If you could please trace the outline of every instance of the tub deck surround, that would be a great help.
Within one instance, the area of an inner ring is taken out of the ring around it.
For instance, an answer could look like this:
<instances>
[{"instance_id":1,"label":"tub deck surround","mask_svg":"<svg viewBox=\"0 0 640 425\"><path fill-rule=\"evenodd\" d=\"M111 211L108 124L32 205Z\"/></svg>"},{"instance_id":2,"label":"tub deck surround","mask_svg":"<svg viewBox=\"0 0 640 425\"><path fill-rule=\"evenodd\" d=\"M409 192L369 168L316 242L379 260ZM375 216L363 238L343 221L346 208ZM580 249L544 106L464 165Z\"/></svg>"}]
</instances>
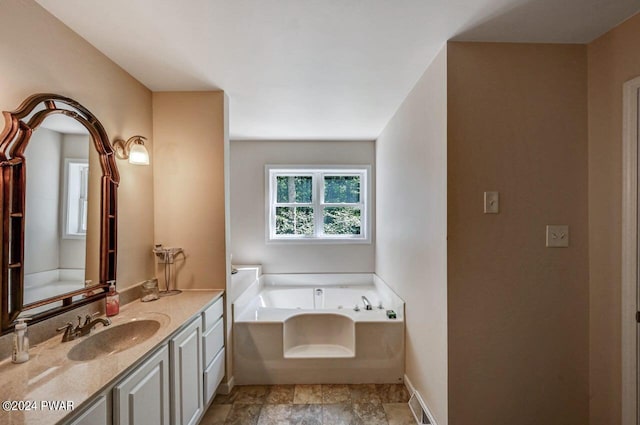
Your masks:
<instances>
[{"instance_id":1,"label":"tub deck surround","mask_svg":"<svg viewBox=\"0 0 640 425\"><path fill-rule=\"evenodd\" d=\"M373 274L294 274L288 275L263 275L249 286L232 304L234 323L234 376L236 384L302 384L395 383L402 382L404 371L404 302L383 281ZM373 307L367 311L362 300L364 295ZM387 317L387 310L395 310L396 319Z\"/></svg>"},{"instance_id":2,"label":"tub deck surround","mask_svg":"<svg viewBox=\"0 0 640 425\"><path fill-rule=\"evenodd\" d=\"M231 285L227 290L227 298L233 303L241 294L245 292L247 288L259 278L262 273L262 265L232 265L232 269L238 271L231 275Z\"/></svg>"},{"instance_id":3,"label":"tub deck surround","mask_svg":"<svg viewBox=\"0 0 640 425\"><path fill-rule=\"evenodd\" d=\"M82 289L85 285L85 269L67 269L61 268L59 269L25 274L24 279L24 298L23 302L25 305L40 300L55 296L64 293ZM26 312L29 316L49 309L54 306L62 306L62 301L31 309ZM74 301L80 299L81 295L73 297Z\"/></svg>"},{"instance_id":4,"label":"tub deck surround","mask_svg":"<svg viewBox=\"0 0 640 425\"><path fill-rule=\"evenodd\" d=\"M67 355L72 348L86 340L85 336L64 344L60 334L30 349L30 360L22 364L12 364L10 358L0 362L0 375L1 379L0 400L25 400L36 401L39 408L41 401L57 400L73 402L74 412L82 407L83 403L116 381L143 361L145 357L159 345L167 341L170 336L223 294L220 290L210 291L185 291L179 295L161 298L156 301L144 303L135 301L121 307L120 314L111 318L113 324L108 327L98 326L92 331L92 335L134 320L147 319L159 320L163 325L153 336L137 345L120 352L103 356L91 361L76 361L68 359ZM30 411L0 411L0 423L4 425L31 424L54 424L73 412L72 411L39 409Z\"/></svg>"}]
</instances>

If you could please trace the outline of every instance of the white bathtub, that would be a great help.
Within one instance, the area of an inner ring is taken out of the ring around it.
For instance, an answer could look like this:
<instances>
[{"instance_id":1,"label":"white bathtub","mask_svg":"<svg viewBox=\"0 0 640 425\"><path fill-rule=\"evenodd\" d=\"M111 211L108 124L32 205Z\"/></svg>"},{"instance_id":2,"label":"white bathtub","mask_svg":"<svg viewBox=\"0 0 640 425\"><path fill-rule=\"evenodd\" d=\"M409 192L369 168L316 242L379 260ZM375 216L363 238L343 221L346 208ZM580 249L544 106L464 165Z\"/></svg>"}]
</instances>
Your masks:
<instances>
[{"instance_id":1,"label":"white bathtub","mask_svg":"<svg viewBox=\"0 0 640 425\"><path fill-rule=\"evenodd\" d=\"M404 318L404 302L383 281L373 274L274 274L261 276L233 303L234 313L234 322L281 322L293 316L308 313L332 313L346 315L355 321L378 322L402 322ZM362 296L367 298L373 310L366 310ZM396 319L388 319L386 310L392 310L396 315Z\"/></svg>"},{"instance_id":2,"label":"white bathtub","mask_svg":"<svg viewBox=\"0 0 640 425\"><path fill-rule=\"evenodd\" d=\"M238 384L335 383L401 383L404 372L404 302L383 281L373 274L298 274L294 275L261 275L233 302L234 378ZM367 298L373 309L367 311L362 296ZM395 319L388 316L388 310L395 312ZM246 278L239 276L239 281Z\"/></svg>"}]
</instances>

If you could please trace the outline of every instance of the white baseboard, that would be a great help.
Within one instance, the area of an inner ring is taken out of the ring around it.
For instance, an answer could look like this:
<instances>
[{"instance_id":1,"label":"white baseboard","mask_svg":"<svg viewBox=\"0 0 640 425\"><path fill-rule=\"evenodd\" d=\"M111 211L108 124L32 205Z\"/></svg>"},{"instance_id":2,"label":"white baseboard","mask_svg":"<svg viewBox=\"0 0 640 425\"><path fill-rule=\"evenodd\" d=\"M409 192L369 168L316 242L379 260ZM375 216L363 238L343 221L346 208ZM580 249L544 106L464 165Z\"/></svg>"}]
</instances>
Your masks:
<instances>
[{"instance_id":1,"label":"white baseboard","mask_svg":"<svg viewBox=\"0 0 640 425\"><path fill-rule=\"evenodd\" d=\"M222 382L219 386L217 390L217 393L225 395L231 394L230 393L235 385L235 380L233 376L225 382Z\"/></svg>"},{"instance_id":2,"label":"white baseboard","mask_svg":"<svg viewBox=\"0 0 640 425\"><path fill-rule=\"evenodd\" d=\"M404 383L408 391L410 396L415 396L418 400L421 406L428 416L429 420L432 425L438 425L434 417L423 398L421 396L419 392L417 392L415 388L406 374L404 376Z\"/></svg>"},{"instance_id":3,"label":"white baseboard","mask_svg":"<svg viewBox=\"0 0 640 425\"><path fill-rule=\"evenodd\" d=\"M410 396L415 392L415 388L406 374L405 374L403 378L405 386L406 387L408 391Z\"/></svg>"}]
</instances>

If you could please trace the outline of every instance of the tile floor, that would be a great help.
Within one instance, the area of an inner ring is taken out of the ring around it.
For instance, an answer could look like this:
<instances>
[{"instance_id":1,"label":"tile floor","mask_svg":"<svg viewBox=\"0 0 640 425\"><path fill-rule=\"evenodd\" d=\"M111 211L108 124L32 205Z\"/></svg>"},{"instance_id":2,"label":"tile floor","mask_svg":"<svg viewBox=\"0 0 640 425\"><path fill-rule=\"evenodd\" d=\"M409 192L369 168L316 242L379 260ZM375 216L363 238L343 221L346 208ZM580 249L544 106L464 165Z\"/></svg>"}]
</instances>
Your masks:
<instances>
[{"instance_id":1,"label":"tile floor","mask_svg":"<svg viewBox=\"0 0 640 425\"><path fill-rule=\"evenodd\" d=\"M409 394L403 384L323 385L315 385L235 386L231 394L217 396L199 424L203 425L415 425L415 421L407 405Z\"/></svg>"}]
</instances>

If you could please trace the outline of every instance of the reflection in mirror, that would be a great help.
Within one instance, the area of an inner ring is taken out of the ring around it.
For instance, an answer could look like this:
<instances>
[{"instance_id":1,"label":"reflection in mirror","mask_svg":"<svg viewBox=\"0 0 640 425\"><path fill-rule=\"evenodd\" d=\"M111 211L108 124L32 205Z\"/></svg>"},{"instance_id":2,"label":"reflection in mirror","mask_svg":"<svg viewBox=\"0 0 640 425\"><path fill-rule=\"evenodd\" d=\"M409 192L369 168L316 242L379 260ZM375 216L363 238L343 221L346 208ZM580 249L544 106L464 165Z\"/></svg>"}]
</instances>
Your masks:
<instances>
[{"instance_id":1,"label":"reflection in mirror","mask_svg":"<svg viewBox=\"0 0 640 425\"><path fill-rule=\"evenodd\" d=\"M53 115L46 118L33 133L25 151L25 159L27 175L25 215L24 300L25 305L83 288L99 282L97 264L87 266L85 259L98 256L98 245L94 246L87 256L87 241L98 241L93 233L99 233L98 219L88 220L90 212L97 213L97 205L90 203L94 198L99 199L99 192L90 193L90 186L99 190L99 174L89 172L97 167L89 167L89 156L96 156L89 133L84 126L74 119L63 115ZM24 311L22 315L29 315L62 305L62 301ZM72 300L80 299L83 295L77 295ZM89 221L95 226L89 228Z\"/></svg>"}]
</instances>

